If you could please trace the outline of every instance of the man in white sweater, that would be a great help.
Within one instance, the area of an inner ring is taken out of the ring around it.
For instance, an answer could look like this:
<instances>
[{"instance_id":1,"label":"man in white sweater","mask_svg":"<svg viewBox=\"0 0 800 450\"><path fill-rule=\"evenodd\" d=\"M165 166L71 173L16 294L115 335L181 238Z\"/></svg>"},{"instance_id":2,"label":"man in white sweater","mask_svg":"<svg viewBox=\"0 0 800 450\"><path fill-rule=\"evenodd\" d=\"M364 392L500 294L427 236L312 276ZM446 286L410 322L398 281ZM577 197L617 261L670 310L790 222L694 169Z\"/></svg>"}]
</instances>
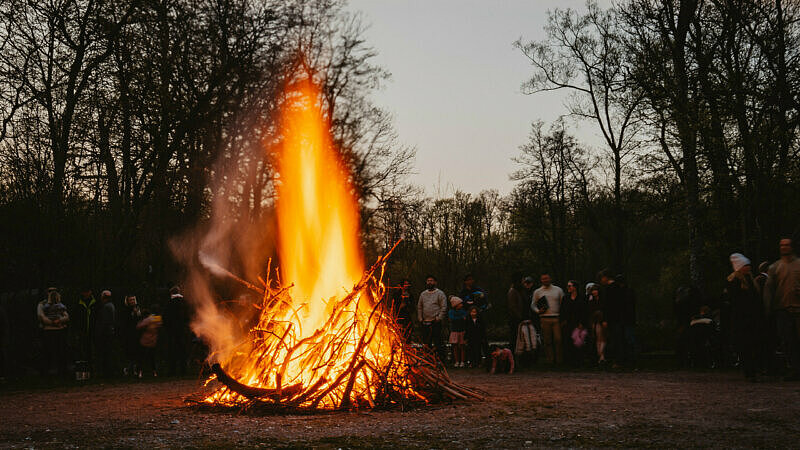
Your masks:
<instances>
[{"instance_id":1,"label":"man in white sweater","mask_svg":"<svg viewBox=\"0 0 800 450\"><path fill-rule=\"evenodd\" d=\"M421 324L421 332L423 343L430 348L435 349L440 359L444 360L444 350L442 340L442 321L446 315L447 307L447 300L444 292L436 287L437 281L433 275L428 275L426 279L426 290L420 293L417 308L418 319Z\"/></svg>"},{"instance_id":2,"label":"man in white sweater","mask_svg":"<svg viewBox=\"0 0 800 450\"><path fill-rule=\"evenodd\" d=\"M551 278L548 273L543 273L540 279L542 286L534 291L531 309L538 314L541 320L541 327L542 339L546 357L551 364L560 364L563 360L562 333L559 315L561 303L564 297L564 293L561 288L552 284Z\"/></svg>"}]
</instances>

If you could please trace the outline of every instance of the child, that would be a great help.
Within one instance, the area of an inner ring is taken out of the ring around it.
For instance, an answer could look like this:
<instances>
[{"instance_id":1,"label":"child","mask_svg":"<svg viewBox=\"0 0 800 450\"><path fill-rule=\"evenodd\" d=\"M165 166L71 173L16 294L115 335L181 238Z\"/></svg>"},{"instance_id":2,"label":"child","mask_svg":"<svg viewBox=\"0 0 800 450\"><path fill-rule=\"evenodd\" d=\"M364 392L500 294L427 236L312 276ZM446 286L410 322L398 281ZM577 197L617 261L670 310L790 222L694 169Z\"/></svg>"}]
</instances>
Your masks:
<instances>
[{"instance_id":1,"label":"child","mask_svg":"<svg viewBox=\"0 0 800 450\"><path fill-rule=\"evenodd\" d=\"M500 373L504 373L513 374L514 370L514 357L512 351L506 348L501 348L493 344L491 351L492 363L490 373L495 374L499 368Z\"/></svg>"},{"instance_id":2,"label":"child","mask_svg":"<svg viewBox=\"0 0 800 450\"><path fill-rule=\"evenodd\" d=\"M479 315L479 311L477 305L469 308L469 316L466 320L465 327L465 337L467 344L467 354L471 367L476 367L480 366L481 360L481 350L486 334L484 325Z\"/></svg>"},{"instance_id":3,"label":"child","mask_svg":"<svg viewBox=\"0 0 800 450\"><path fill-rule=\"evenodd\" d=\"M451 308L448 313L450 321L450 334L448 343L452 344L455 367L465 367L465 330L467 313L463 308L463 299L451 295L450 300Z\"/></svg>"},{"instance_id":4,"label":"child","mask_svg":"<svg viewBox=\"0 0 800 450\"><path fill-rule=\"evenodd\" d=\"M158 305L152 305L152 313L144 312L145 318L138 322L136 328L141 331L140 342L140 360L138 366L138 377L142 379L142 372L145 362L149 362L152 368L153 377L157 377L155 352L158 340L158 332L163 322L162 318L158 313L159 308Z\"/></svg>"},{"instance_id":5,"label":"child","mask_svg":"<svg viewBox=\"0 0 800 450\"><path fill-rule=\"evenodd\" d=\"M584 327L582 323L579 323L577 327L572 331L571 338L573 342L574 347L579 350L583 348L586 343L586 339L588 335L588 330Z\"/></svg>"}]
</instances>

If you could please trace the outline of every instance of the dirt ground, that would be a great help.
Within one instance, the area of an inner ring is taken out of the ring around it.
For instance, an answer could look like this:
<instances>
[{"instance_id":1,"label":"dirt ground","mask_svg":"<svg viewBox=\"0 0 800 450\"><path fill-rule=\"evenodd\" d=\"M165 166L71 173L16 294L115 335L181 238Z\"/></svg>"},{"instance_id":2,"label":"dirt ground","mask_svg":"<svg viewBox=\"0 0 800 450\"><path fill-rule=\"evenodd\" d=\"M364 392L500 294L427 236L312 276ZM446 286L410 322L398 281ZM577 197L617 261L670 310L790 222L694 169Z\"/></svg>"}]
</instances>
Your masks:
<instances>
[{"instance_id":1,"label":"dirt ground","mask_svg":"<svg viewBox=\"0 0 800 450\"><path fill-rule=\"evenodd\" d=\"M739 374L731 372L590 372L528 371L512 375L494 375L463 369L451 374L456 381L486 390L491 396L485 401L433 406L408 412L392 411L366 411L310 415L258 416L202 411L184 406L183 398L199 390L198 380L159 379L155 381L99 383L55 388L0 388L0 448L157 447L315 447L319 448L392 447L436 448L653 446L659 447L797 447L800 434L800 384L771 380L760 383L746 383Z\"/></svg>"}]
</instances>

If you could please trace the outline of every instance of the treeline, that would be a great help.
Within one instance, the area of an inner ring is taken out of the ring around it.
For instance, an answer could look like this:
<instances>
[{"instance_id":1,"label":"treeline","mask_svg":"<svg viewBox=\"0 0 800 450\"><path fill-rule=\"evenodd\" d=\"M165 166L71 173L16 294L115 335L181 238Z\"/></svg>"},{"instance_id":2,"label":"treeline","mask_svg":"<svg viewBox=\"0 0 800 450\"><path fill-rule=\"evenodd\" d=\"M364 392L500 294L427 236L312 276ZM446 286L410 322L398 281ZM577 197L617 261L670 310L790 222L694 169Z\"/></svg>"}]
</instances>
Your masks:
<instances>
[{"instance_id":1,"label":"treeline","mask_svg":"<svg viewBox=\"0 0 800 450\"><path fill-rule=\"evenodd\" d=\"M413 151L396 145L390 116L368 102L369 95L389 74L371 61L375 53L363 40L363 24L338 0L120 0L56 0L44 2L9 0L0 5L0 210L0 269L4 289L49 285L151 285L177 281L181 274L168 249L169 239L207 219L212 199L223 198L237 205L230 219L258 222L268 213L272 198L271 154L281 141L273 116L281 105L285 86L300 77L310 77L321 85L337 145L354 171L354 184L364 199L372 199L403 175Z\"/></svg>"},{"instance_id":2,"label":"treeline","mask_svg":"<svg viewBox=\"0 0 800 450\"><path fill-rule=\"evenodd\" d=\"M352 170L361 199L366 253L370 260L403 238L389 265L389 278L411 277L419 289L426 273L438 274L442 287L455 292L467 271L489 292L499 319L512 272L550 271L561 284L573 277L585 282L604 266L625 274L640 296L640 318L659 320L670 317L672 296L678 286L693 285L710 298L718 295L730 252L741 251L755 261L775 258L778 237L796 232L800 212L797 151L800 114L800 1L626 0L604 10L591 1L583 10L556 10L550 13L544 41L516 41L521 57L531 61L531 78L522 86L534 103L538 92L560 90L569 93L563 119L550 124L534 121L528 141L520 144L515 190L505 197L493 191L428 198L404 183L414 151L398 145L390 116L370 103L369 96L389 75L373 63L375 51L364 41L360 19L345 11L343 1L197 0L62 0L43 3L9 0L0 5L0 209L5 219L0 227L0 269L5 289L56 284L162 285L181 276L169 250L169 240L208 221L214 202L228 202L229 221L256 224L268 221L273 197L271 154L281 143L274 118L281 105L283 88L294 79L309 76L322 85L335 139ZM577 140L572 130L577 123L601 137L597 147Z\"/></svg>"},{"instance_id":3,"label":"treeline","mask_svg":"<svg viewBox=\"0 0 800 450\"><path fill-rule=\"evenodd\" d=\"M597 270L606 267L625 273L640 297L639 317L657 320L670 318L676 287L696 286L709 304L719 300L724 276L730 271L727 255L738 250L757 262L776 259L778 237L797 234L800 216L798 149L800 115L800 1L673 0L627 0L604 10L591 0L582 11L558 9L550 13L544 41L514 43L531 64L532 76L522 87L529 94L558 90L568 93L563 119L551 124L533 122L529 140L521 146L513 179L518 182L513 192L503 199L492 193L470 196L460 193L441 199L413 199L383 205L377 220L384 247L399 237L406 238L392 269L420 281L426 272L439 273L448 289L456 290L465 272L474 272L480 284L492 286L494 303L502 307L511 272L519 269L532 274L550 270L561 284L571 277L592 281ZM601 137L597 148L576 140L570 128L577 124Z\"/></svg>"}]
</instances>

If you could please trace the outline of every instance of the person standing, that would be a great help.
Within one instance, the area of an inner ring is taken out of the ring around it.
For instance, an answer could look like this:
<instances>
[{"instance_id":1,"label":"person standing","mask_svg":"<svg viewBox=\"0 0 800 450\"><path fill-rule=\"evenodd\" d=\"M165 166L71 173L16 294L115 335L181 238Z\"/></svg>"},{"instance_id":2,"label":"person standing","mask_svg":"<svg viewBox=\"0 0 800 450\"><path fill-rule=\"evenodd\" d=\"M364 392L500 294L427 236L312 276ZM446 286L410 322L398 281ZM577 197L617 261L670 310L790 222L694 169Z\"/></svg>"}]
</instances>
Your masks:
<instances>
[{"instance_id":1,"label":"person standing","mask_svg":"<svg viewBox=\"0 0 800 450\"><path fill-rule=\"evenodd\" d=\"M465 330L467 318L467 312L463 307L463 299L451 295L450 300L451 308L448 313L450 332L448 343L451 345L453 353L454 367L460 368L465 366L465 347L466 343L465 336Z\"/></svg>"},{"instance_id":2,"label":"person standing","mask_svg":"<svg viewBox=\"0 0 800 450\"><path fill-rule=\"evenodd\" d=\"M159 305L153 305L150 310L144 312L144 318L136 324L136 328L141 334L138 343L140 347L138 354L138 370L137 374L138 378L142 378L145 365L149 364L152 370L153 377L157 377L156 352L159 331L163 322L162 318L159 314Z\"/></svg>"},{"instance_id":3,"label":"person standing","mask_svg":"<svg viewBox=\"0 0 800 450\"><path fill-rule=\"evenodd\" d=\"M774 316L781 342L791 368L792 372L785 380L790 381L800 381L800 260L796 257L793 247L793 241L788 238L780 239L779 246L781 258L769 267L764 292L764 303Z\"/></svg>"},{"instance_id":4,"label":"person standing","mask_svg":"<svg viewBox=\"0 0 800 450\"><path fill-rule=\"evenodd\" d=\"M769 306L764 301L765 286L768 278L769 262L764 261L758 265L758 274L754 279L762 303L764 314L762 325L762 329L763 333L761 342L763 347L760 351L760 365L765 368L768 374L773 374L778 373L779 363L775 357L776 351L779 345L779 338L774 315Z\"/></svg>"},{"instance_id":5,"label":"person standing","mask_svg":"<svg viewBox=\"0 0 800 450\"><path fill-rule=\"evenodd\" d=\"M173 286L170 290L170 297L164 310L163 323L167 341L167 352L169 375L185 375L188 362L188 353L189 317L187 304L179 286Z\"/></svg>"},{"instance_id":6,"label":"person standing","mask_svg":"<svg viewBox=\"0 0 800 450\"><path fill-rule=\"evenodd\" d=\"M567 284L567 294L561 305L560 318L563 330L563 335L571 338L565 340L565 356L569 363L575 365L579 365L583 359L583 350L584 346L582 340L580 348L576 346L572 337L576 329L579 329L578 336L582 335L582 330L589 330L588 317L588 304L586 298L579 295L577 281L571 279Z\"/></svg>"},{"instance_id":7,"label":"person standing","mask_svg":"<svg viewBox=\"0 0 800 450\"><path fill-rule=\"evenodd\" d=\"M400 328L403 339L406 344L410 344L413 328L412 324L413 306L413 301L411 293L411 281L404 278L401 282L400 289L395 292L393 300L393 308L397 323Z\"/></svg>"},{"instance_id":8,"label":"person standing","mask_svg":"<svg viewBox=\"0 0 800 450\"><path fill-rule=\"evenodd\" d=\"M135 375L138 371L136 367L138 359L139 345L139 333L137 330L137 325L142 318L142 314L135 295L126 295L120 316L120 320L119 329L121 342L126 361L122 371L126 375Z\"/></svg>"},{"instance_id":9,"label":"person standing","mask_svg":"<svg viewBox=\"0 0 800 450\"><path fill-rule=\"evenodd\" d=\"M466 356L470 367L480 367L482 360L482 348L486 340L486 332L483 320L480 316L477 307L474 306L469 309L465 325L465 339L467 344L466 351Z\"/></svg>"},{"instance_id":10,"label":"person standing","mask_svg":"<svg viewBox=\"0 0 800 450\"><path fill-rule=\"evenodd\" d=\"M71 320L71 330L73 337L73 347L76 351L76 371L88 373L89 369L94 362L93 339L95 332L95 324L97 316L97 311L100 306L93 295L92 289L85 287L81 291L78 301L75 303L70 314Z\"/></svg>"},{"instance_id":11,"label":"person standing","mask_svg":"<svg viewBox=\"0 0 800 450\"><path fill-rule=\"evenodd\" d=\"M756 285L752 276L752 269L750 260L740 253L734 253L729 256L733 271L727 278L726 289L731 302L733 327L733 337L740 359L744 374L748 381L756 381L757 363L759 358L761 318L763 310Z\"/></svg>"},{"instance_id":12,"label":"person standing","mask_svg":"<svg viewBox=\"0 0 800 450\"><path fill-rule=\"evenodd\" d=\"M440 360L444 361L444 349L442 341L442 322L447 312L447 300L444 292L437 288L437 279L432 275L426 276L426 289L419 296L417 307L418 319L421 325L421 332L424 345L435 351Z\"/></svg>"},{"instance_id":13,"label":"person standing","mask_svg":"<svg viewBox=\"0 0 800 450\"><path fill-rule=\"evenodd\" d=\"M43 353L44 359L43 370L46 375L50 375L53 368L59 377L63 377L67 370L67 327L69 320L69 315L66 307L61 301L61 297L56 288L48 288L47 298L37 305L37 316L43 332Z\"/></svg>"},{"instance_id":14,"label":"person standing","mask_svg":"<svg viewBox=\"0 0 800 450\"><path fill-rule=\"evenodd\" d=\"M510 348L512 352L515 352L516 346L518 329L520 324L524 319L524 311L529 309L526 301L524 301L523 288L521 284L523 277L521 273L517 272L511 276L511 283L507 295L507 301L509 336Z\"/></svg>"},{"instance_id":15,"label":"person standing","mask_svg":"<svg viewBox=\"0 0 800 450\"><path fill-rule=\"evenodd\" d=\"M100 374L105 377L111 377L116 375L113 349L116 332L116 310L112 300L112 294L110 290L104 290L101 294L100 307L98 310L97 319L95 327L95 347L97 351L97 361Z\"/></svg>"},{"instance_id":16,"label":"person standing","mask_svg":"<svg viewBox=\"0 0 800 450\"><path fill-rule=\"evenodd\" d=\"M595 283L588 283L586 286L586 294L589 317L589 321L591 325L591 333L595 346L598 366L603 367L606 363L607 329L608 325L604 318L602 301L600 295L600 287Z\"/></svg>"},{"instance_id":17,"label":"person standing","mask_svg":"<svg viewBox=\"0 0 800 450\"><path fill-rule=\"evenodd\" d=\"M542 341L548 361L552 364L560 364L563 360L563 354L561 324L559 318L561 305L565 294L561 288L552 284L550 273L543 273L540 278L541 283L541 287L534 291L531 309L539 315L541 322Z\"/></svg>"},{"instance_id":18,"label":"person standing","mask_svg":"<svg viewBox=\"0 0 800 450\"><path fill-rule=\"evenodd\" d=\"M624 358L625 345L624 324L624 311L625 293L623 288L616 281L615 275L608 269L604 269L598 275L601 286L601 292L600 296L604 322L606 324L608 343L607 356L611 356L613 367L617 368Z\"/></svg>"}]
</instances>

